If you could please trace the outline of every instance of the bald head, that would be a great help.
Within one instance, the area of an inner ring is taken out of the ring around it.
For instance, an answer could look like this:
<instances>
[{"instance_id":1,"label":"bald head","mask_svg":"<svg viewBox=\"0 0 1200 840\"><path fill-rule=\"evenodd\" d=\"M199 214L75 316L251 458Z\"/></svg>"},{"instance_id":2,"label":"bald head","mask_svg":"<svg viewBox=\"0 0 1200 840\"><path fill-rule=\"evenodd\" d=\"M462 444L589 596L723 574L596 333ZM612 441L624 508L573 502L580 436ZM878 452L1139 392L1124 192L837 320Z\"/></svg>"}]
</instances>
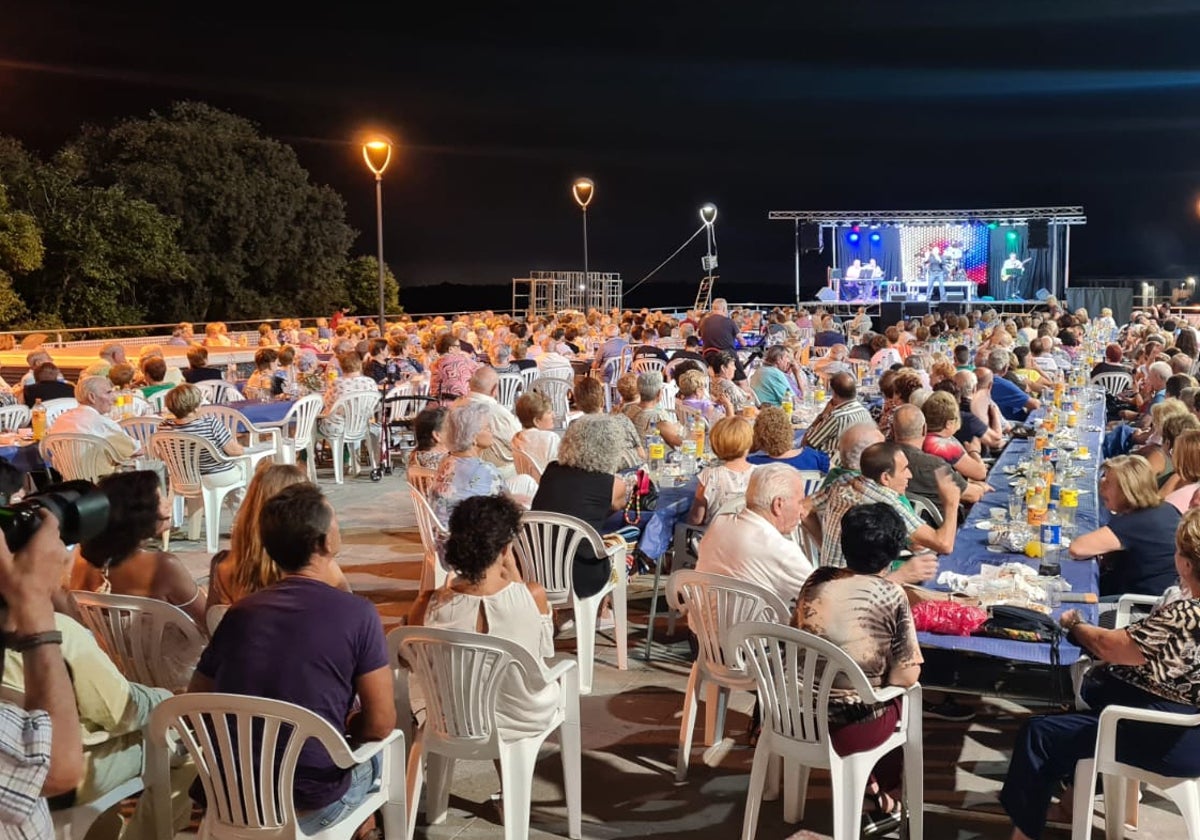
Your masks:
<instances>
[{"instance_id":1,"label":"bald head","mask_svg":"<svg viewBox=\"0 0 1200 840\"><path fill-rule=\"evenodd\" d=\"M838 448L841 466L847 469L856 470L860 469L860 462L863 451L873 444L884 442L885 438L874 423L862 423L847 428L843 433L839 441Z\"/></svg>"},{"instance_id":2,"label":"bald head","mask_svg":"<svg viewBox=\"0 0 1200 840\"><path fill-rule=\"evenodd\" d=\"M977 381L976 375L973 372L965 370L960 370L955 373L954 379L955 383L958 387L959 393L962 398L969 398L976 391Z\"/></svg>"},{"instance_id":3,"label":"bald head","mask_svg":"<svg viewBox=\"0 0 1200 840\"><path fill-rule=\"evenodd\" d=\"M918 448L922 448L926 432L926 423L924 414L920 407L910 404L905 404L898 407L892 415L892 433L894 442L913 445Z\"/></svg>"},{"instance_id":4,"label":"bald head","mask_svg":"<svg viewBox=\"0 0 1200 840\"><path fill-rule=\"evenodd\" d=\"M486 366L482 366L475 371L470 380L469 384L471 392L487 395L491 395L498 385L498 374L493 368Z\"/></svg>"},{"instance_id":5,"label":"bald head","mask_svg":"<svg viewBox=\"0 0 1200 840\"><path fill-rule=\"evenodd\" d=\"M976 390L981 391L986 391L991 389L994 375L992 371L985 367L980 367L975 370L975 375L977 379L977 386Z\"/></svg>"},{"instance_id":6,"label":"bald head","mask_svg":"<svg viewBox=\"0 0 1200 840\"><path fill-rule=\"evenodd\" d=\"M830 385L834 395L838 399L842 401L847 401L855 398L856 394L856 381L853 375L844 371L835 374L830 380Z\"/></svg>"}]
</instances>

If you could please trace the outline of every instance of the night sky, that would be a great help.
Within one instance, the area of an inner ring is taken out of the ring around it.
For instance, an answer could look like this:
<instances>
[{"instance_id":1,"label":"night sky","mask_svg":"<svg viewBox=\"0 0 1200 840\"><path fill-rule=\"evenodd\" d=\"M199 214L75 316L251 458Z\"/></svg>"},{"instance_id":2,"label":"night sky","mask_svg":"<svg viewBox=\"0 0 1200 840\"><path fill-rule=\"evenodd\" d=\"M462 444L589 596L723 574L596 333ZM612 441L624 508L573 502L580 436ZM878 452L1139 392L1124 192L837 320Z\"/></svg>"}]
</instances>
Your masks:
<instances>
[{"instance_id":1,"label":"night sky","mask_svg":"<svg viewBox=\"0 0 1200 840\"><path fill-rule=\"evenodd\" d=\"M1118 0L1046 0L994 2L679 3L486 4L420 3L325 5L323 14L246 12L263 4L113 11L104 4L0 4L0 130L49 155L85 122L108 123L194 98L251 118L268 134L292 145L313 177L344 195L361 253L375 253L373 183L353 140L367 126L385 127L402 145L399 162L384 178L385 256L407 286L456 282L501 285L533 268L582 268L580 215L568 191L575 176L588 175L598 184L590 216L590 267L621 272L631 286L695 231L702 202L717 203L722 288L734 299L788 300L792 289L792 227L766 219L771 209L901 209L1083 204L1090 223L1072 234L1072 279L1124 276L1170 277L1200 272L1200 3ZM701 273L702 236L627 302L667 305L672 282L693 284Z\"/></svg>"}]
</instances>

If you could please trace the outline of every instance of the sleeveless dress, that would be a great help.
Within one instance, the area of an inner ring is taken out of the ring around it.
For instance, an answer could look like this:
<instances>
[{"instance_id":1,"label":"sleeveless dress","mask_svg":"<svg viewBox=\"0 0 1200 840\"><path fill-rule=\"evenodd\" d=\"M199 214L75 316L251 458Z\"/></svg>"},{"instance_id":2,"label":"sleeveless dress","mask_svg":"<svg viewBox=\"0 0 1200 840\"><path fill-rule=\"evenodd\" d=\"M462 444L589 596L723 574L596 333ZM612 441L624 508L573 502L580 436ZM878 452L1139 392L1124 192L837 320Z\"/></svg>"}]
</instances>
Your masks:
<instances>
[{"instance_id":1,"label":"sleeveless dress","mask_svg":"<svg viewBox=\"0 0 1200 840\"><path fill-rule=\"evenodd\" d=\"M492 595L480 596L454 592L431 601L425 617L424 626L475 632L481 608L485 616L489 635L514 642L539 660L554 656L553 629L550 615L541 615L531 593L526 585L514 582ZM559 701L559 685L554 683L533 694L527 693L521 676L514 670L502 679L497 700L496 715L500 737L508 742L543 732L553 716ZM420 707L424 706L424 686L417 686L414 696L414 709L419 708L416 695L420 695Z\"/></svg>"}]
</instances>

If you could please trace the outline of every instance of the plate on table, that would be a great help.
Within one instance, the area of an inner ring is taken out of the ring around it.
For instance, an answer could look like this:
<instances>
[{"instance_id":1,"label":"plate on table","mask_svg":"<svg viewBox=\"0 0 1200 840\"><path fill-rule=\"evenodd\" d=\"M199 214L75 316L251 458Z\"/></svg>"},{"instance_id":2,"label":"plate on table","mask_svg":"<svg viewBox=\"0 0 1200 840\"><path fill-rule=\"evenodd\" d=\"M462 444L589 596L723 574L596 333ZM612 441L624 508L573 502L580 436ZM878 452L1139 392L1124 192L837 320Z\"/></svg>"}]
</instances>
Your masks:
<instances>
[{"instance_id":1,"label":"plate on table","mask_svg":"<svg viewBox=\"0 0 1200 840\"><path fill-rule=\"evenodd\" d=\"M995 523L990 520L980 520L975 523L975 527L980 530L989 531L995 527Z\"/></svg>"},{"instance_id":2,"label":"plate on table","mask_svg":"<svg viewBox=\"0 0 1200 840\"><path fill-rule=\"evenodd\" d=\"M1001 468L1001 470L1005 475L1012 475L1016 474L1019 470L1019 465L1007 465Z\"/></svg>"}]
</instances>

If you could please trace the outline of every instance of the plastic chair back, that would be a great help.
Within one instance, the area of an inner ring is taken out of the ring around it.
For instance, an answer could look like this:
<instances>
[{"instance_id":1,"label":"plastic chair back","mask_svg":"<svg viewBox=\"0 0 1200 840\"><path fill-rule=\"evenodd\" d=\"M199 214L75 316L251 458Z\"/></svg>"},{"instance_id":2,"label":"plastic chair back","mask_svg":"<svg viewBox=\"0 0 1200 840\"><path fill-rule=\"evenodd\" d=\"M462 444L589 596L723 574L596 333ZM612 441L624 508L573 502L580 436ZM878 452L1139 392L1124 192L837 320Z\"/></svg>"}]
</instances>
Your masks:
<instances>
[{"instance_id":1,"label":"plastic chair back","mask_svg":"<svg viewBox=\"0 0 1200 840\"><path fill-rule=\"evenodd\" d=\"M576 550L584 540L589 540L596 557L605 557L607 550L598 532L580 519L564 514L539 511L528 511L522 515L521 526L514 544L514 549L523 579L539 582L545 589L549 603L560 606L570 604L573 596L573 567Z\"/></svg>"},{"instance_id":2,"label":"plastic chair back","mask_svg":"<svg viewBox=\"0 0 1200 840\"><path fill-rule=\"evenodd\" d=\"M218 451L210 441L197 435L179 432L159 431L152 437L152 447L154 455L164 463L169 477L171 492L187 497L198 497L202 495L202 474L200 468L200 452L207 450L212 457L218 461L227 460L226 456Z\"/></svg>"},{"instance_id":3,"label":"plastic chair back","mask_svg":"<svg viewBox=\"0 0 1200 840\"><path fill-rule=\"evenodd\" d=\"M565 425L567 415L569 411L569 395L572 381L544 375L534 380L529 386L529 390L543 395L550 401L555 417L556 425Z\"/></svg>"},{"instance_id":4,"label":"plastic chair back","mask_svg":"<svg viewBox=\"0 0 1200 840\"><path fill-rule=\"evenodd\" d=\"M235 386L223 380L205 380L195 383L195 387L200 391L208 404L222 404L241 401L244 397Z\"/></svg>"},{"instance_id":5,"label":"plastic chair back","mask_svg":"<svg viewBox=\"0 0 1200 840\"><path fill-rule=\"evenodd\" d=\"M429 491L436 477L436 471L428 469L412 464L407 468L406 475L409 484L417 489L423 497L428 498Z\"/></svg>"},{"instance_id":6,"label":"plastic chair back","mask_svg":"<svg viewBox=\"0 0 1200 840\"><path fill-rule=\"evenodd\" d=\"M566 380L569 384L573 383L575 374L574 368L569 365L550 365L540 368L541 378L548 378Z\"/></svg>"},{"instance_id":7,"label":"plastic chair back","mask_svg":"<svg viewBox=\"0 0 1200 840\"><path fill-rule=\"evenodd\" d=\"M1132 377L1130 373L1119 372L1111 372L1101 373L1091 378L1091 384L1100 386L1109 394L1115 396L1132 387Z\"/></svg>"},{"instance_id":8,"label":"plastic chair back","mask_svg":"<svg viewBox=\"0 0 1200 840\"><path fill-rule=\"evenodd\" d=\"M74 398L66 397L44 401L42 405L46 412L46 428L50 429L58 417L67 411L78 407L78 403Z\"/></svg>"},{"instance_id":9,"label":"plastic chair back","mask_svg":"<svg viewBox=\"0 0 1200 840\"><path fill-rule=\"evenodd\" d=\"M152 416L137 416L122 419L118 423L126 433L138 443L143 452L150 453L152 448L151 441L153 436L157 431L162 421L162 417Z\"/></svg>"},{"instance_id":10,"label":"plastic chair back","mask_svg":"<svg viewBox=\"0 0 1200 840\"><path fill-rule=\"evenodd\" d=\"M65 480L85 480L95 483L102 477L115 472L121 457L104 438L91 434L49 434L40 442L39 449L44 461L61 474Z\"/></svg>"},{"instance_id":11,"label":"plastic chair back","mask_svg":"<svg viewBox=\"0 0 1200 840\"><path fill-rule=\"evenodd\" d=\"M290 444L294 450L302 450L308 448L314 437L317 418L323 406L323 399L321 395L315 394L310 394L298 399L289 409L282 421L282 427L285 431L294 425L294 429L291 438L285 438L285 443Z\"/></svg>"},{"instance_id":12,"label":"plastic chair back","mask_svg":"<svg viewBox=\"0 0 1200 840\"><path fill-rule=\"evenodd\" d=\"M535 483L540 483L544 467L533 457L518 447L514 446L512 451L516 472L520 475L528 475Z\"/></svg>"},{"instance_id":13,"label":"plastic chair back","mask_svg":"<svg viewBox=\"0 0 1200 840\"><path fill-rule=\"evenodd\" d=\"M340 415L343 421L341 440L347 443L361 442L367 439L370 424L375 418L375 413L381 401L380 394L365 391L360 393L353 393L342 397L335 401L329 412L330 416Z\"/></svg>"},{"instance_id":14,"label":"plastic chair back","mask_svg":"<svg viewBox=\"0 0 1200 840\"><path fill-rule=\"evenodd\" d=\"M439 588L449 576L440 559L440 546L448 536L448 531L438 519L426 497L419 488L409 482L408 487L420 536L425 553L425 560L420 587L422 591Z\"/></svg>"},{"instance_id":15,"label":"plastic chair back","mask_svg":"<svg viewBox=\"0 0 1200 840\"><path fill-rule=\"evenodd\" d=\"M514 373L502 374L498 377L498 392L497 401L509 411L515 410L515 402L525 388L524 381L520 375Z\"/></svg>"},{"instance_id":16,"label":"plastic chair back","mask_svg":"<svg viewBox=\"0 0 1200 840\"><path fill-rule=\"evenodd\" d=\"M805 497L813 495L817 490L824 478L823 474L818 470L799 470L800 475L803 482L803 491Z\"/></svg>"},{"instance_id":17,"label":"plastic chair back","mask_svg":"<svg viewBox=\"0 0 1200 840\"><path fill-rule=\"evenodd\" d=\"M73 591L72 596L77 605L81 621L93 634L124 676L130 681L174 691L184 690L206 642L204 635L192 619L178 607L157 599L132 596ZM181 645L178 656L164 657L163 641L169 630ZM185 670L182 666L183 662L189 663Z\"/></svg>"},{"instance_id":18,"label":"plastic chair back","mask_svg":"<svg viewBox=\"0 0 1200 840\"><path fill-rule=\"evenodd\" d=\"M227 405L214 404L212 405L202 405L196 410L197 415L214 415L226 429L232 437L236 440L239 434L244 434L251 430L253 423L240 411Z\"/></svg>"},{"instance_id":19,"label":"plastic chair back","mask_svg":"<svg viewBox=\"0 0 1200 840\"><path fill-rule=\"evenodd\" d=\"M646 372L658 372L663 373L667 363L656 357L642 357L633 361L631 367L631 371L638 374ZM666 377L664 372L664 381Z\"/></svg>"},{"instance_id":20,"label":"plastic chair back","mask_svg":"<svg viewBox=\"0 0 1200 840\"><path fill-rule=\"evenodd\" d=\"M29 408L21 403L7 406L0 407L0 432L15 432L23 427L29 427L31 422L31 413Z\"/></svg>"},{"instance_id":21,"label":"plastic chair back","mask_svg":"<svg viewBox=\"0 0 1200 840\"><path fill-rule=\"evenodd\" d=\"M148 397L143 398L150 405L153 411L161 415L165 410L165 399L167 395L172 389L164 389L155 392Z\"/></svg>"},{"instance_id":22,"label":"plastic chair back","mask_svg":"<svg viewBox=\"0 0 1200 840\"><path fill-rule=\"evenodd\" d=\"M519 375L522 380L523 388L527 391L532 383L542 375L538 367L530 367L520 371Z\"/></svg>"},{"instance_id":23,"label":"plastic chair back","mask_svg":"<svg viewBox=\"0 0 1200 840\"><path fill-rule=\"evenodd\" d=\"M676 406L676 398L678 394L678 385L674 382L665 382L659 396L658 404L660 408L674 413Z\"/></svg>"}]
</instances>

